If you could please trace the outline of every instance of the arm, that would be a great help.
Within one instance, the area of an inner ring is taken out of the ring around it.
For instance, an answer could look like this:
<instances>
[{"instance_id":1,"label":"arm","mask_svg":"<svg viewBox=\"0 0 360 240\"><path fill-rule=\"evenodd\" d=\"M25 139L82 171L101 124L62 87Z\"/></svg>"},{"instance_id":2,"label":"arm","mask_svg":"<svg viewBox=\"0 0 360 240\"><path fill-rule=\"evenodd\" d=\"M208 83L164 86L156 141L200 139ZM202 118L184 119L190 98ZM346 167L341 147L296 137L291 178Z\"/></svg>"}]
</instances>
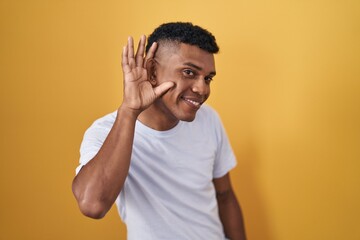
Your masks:
<instances>
[{"instance_id":1,"label":"arm","mask_svg":"<svg viewBox=\"0 0 360 240\"><path fill-rule=\"evenodd\" d=\"M123 101L117 112L117 117L112 128L96 156L85 165L74 179L72 189L81 211L85 215L92 218L102 218L111 207L123 187L129 169L133 143L136 120L139 114L153 103L156 99L174 85L170 82L166 82L154 88L148 80L148 75L145 66L146 61L153 57L156 49L156 42L152 46L144 60L144 53L146 38L142 35L135 57L132 37L128 38L128 44L124 47L122 55L122 65L124 80L124 94Z\"/></svg>"},{"instance_id":2,"label":"arm","mask_svg":"<svg viewBox=\"0 0 360 240\"><path fill-rule=\"evenodd\" d=\"M224 229L226 237L232 240L246 240L244 225L242 213L240 206L237 200L232 188L230 179L229 174L227 174L220 178L214 179L213 182L215 187L217 200L219 208L219 213Z\"/></svg>"}]
</instances>

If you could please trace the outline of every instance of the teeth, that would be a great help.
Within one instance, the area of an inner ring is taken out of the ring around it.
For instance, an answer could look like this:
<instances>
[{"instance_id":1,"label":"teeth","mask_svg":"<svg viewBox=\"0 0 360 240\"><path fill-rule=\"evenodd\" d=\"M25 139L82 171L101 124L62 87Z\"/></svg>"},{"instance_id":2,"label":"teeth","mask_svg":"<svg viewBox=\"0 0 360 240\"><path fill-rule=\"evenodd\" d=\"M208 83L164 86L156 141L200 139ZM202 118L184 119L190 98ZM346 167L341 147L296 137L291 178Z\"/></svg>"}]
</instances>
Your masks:
<instances>
[{"instance_id":1,"label":"teeth","mask_svg":"<svg viewBox=\"0 0 360 240\"><path fill-rule=\"evenodd\" d=\"M201 103L188 99L183 99L191 103L196 106L199 106L200 104Z\"/></svg>"}]
</instances>

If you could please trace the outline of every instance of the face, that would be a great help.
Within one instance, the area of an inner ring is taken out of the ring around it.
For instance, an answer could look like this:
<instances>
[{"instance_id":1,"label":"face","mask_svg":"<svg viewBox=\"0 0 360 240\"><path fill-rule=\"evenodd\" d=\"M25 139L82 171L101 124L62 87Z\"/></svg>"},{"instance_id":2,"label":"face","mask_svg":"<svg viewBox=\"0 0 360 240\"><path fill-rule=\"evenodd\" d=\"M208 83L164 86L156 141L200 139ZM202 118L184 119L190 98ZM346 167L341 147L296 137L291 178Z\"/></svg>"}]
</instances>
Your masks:
<instances>
[{"instance_id":1,"label":"face","mask_svg":"<svg viewBox=\"0 0 360 240\"><path fill-rule=\"evenodd\" d=\"M168 118L168 121L193 121L197 111L208 98L210 94L210 84L215 74L215 64L213 54L207 52L196 46L185 44L181 44L176 46L167 46L159 47L155 59L155 73L157 84L167 81L172 81L176 85L172 88L154 103L154 107L162 114Z\"/></svg>"}]
</instances>

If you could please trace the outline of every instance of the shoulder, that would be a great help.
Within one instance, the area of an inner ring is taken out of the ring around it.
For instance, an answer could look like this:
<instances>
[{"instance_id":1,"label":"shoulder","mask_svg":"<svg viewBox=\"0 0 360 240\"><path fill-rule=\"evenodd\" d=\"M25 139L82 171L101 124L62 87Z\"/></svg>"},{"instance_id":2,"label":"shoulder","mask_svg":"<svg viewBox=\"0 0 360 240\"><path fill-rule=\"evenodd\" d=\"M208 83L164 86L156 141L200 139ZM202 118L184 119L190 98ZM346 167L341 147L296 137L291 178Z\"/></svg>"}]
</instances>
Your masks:
<instances>
[{"instance_id":1,"label":"shoulder","mask_svg":"<svg viewBox=\"0 0 360 240\"><path fill-rule=\"evenodd\" d=\"M197 115L202 116L210 116L217 115L217 112L210 106L206 104L203 104L199 110L198 109Z\"/></svg>"},{"instance_id":2,"label":"shoulder","mask_svg":"<svg viewBox=\"0 0 360 240\"><path fill-rule=\"evenodd\" d=\"M213 123L217 122L216 123L220 122L220 119L218 114L215 109L210 106L206 104L205 104L203 105L202 105L200 109L199 109L196 117L196 121L205 121L213 124Z\"/></svg>"},{"instance_id":3,"label":"shoulder","mask_svg":"<svg viewBox=\"0 0 360 240\"><path fill-rule=\"evenodd\" d=\"M222 139L224 132L224 128L223 124L219 115L216 111L215 109L208 105L203 105L199 110L195 119L196 123L195 124L206 130L207 133L213 133L219 141Z\"/></svg>"},{"instance_id":4,"label":"shoulder","mask_svg":"<svg viewBox=\"0 0 360 240\"><path fill-rule=\"evenodd\" d=\"M117 111L115 111L113 112L108 114L95 120L91 126L92 127L103 127L105 128L109 126L111 127L114 123L117 115Z\"/></svg>"},{"instance_id":5,"label":"shoulder","mask_svg":"<svg viewBox=\"0 0 360 240\"><path fill-rule=\"evenodd\" d=\"M100 133L98 132L103 132L106 134L109 132L113 125L115 121L117 115L117 111L112 112L94 121L90 127L86 130L85 135L98 134Z\"/></svg>"}]
</instances>

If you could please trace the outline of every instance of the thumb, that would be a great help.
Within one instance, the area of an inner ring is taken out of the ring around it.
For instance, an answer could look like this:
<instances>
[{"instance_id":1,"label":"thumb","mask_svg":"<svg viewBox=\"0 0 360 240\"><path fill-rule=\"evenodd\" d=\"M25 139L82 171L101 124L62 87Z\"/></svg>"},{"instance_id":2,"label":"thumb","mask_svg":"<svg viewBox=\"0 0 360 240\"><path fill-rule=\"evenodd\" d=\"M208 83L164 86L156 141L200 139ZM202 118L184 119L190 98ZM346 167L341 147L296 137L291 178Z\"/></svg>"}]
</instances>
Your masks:
<instances>
[{"instance_id":1,"label":"thumb","mask_svg":"<svg viewBox=\"0 0 360 240\"><path fill-rule=\"evenodd\" d=\"M167 91L174 86L176 85L174 84L176 83L168 81L170 82L165 82L157 86L153 89L155 94L156 99L157 98L164 94Z\"/></svg>"}]
</instances>

